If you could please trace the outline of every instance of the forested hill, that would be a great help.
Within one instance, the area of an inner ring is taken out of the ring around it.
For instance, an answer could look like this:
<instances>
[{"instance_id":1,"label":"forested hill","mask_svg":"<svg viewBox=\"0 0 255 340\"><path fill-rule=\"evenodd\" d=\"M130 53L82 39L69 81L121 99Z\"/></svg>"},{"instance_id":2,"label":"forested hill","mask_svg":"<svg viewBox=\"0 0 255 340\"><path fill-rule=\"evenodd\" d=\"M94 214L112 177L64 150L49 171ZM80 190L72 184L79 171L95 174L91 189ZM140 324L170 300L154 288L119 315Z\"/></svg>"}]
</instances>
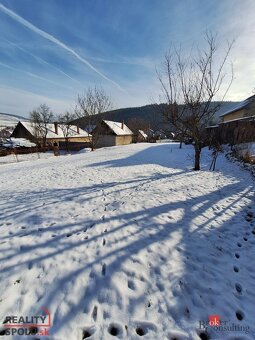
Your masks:
<instances>
[{"instance_id":1,"label":"forested hill","mask_svg":"<svg viewBox=\"0 0 255 340\"><path fill-rule=\"evenodd\" d=\"M164 129L165 125L162 115L160 113L161 110L156 110L154 105L146 105L139 107L131 107L118 109L105 112L99 115L98 119L104 119L118 121L123 121L126 123L137 120L138 121L144 121L153 129L160 129L160 128ZM229 110L235 107L239 102L224 102L221 107L219 111L215 114L214 121L217 124L220 115ZM82 129L86 126L86 122L83 118L79 118L73 122L79 124ZM216 106L219 102L214 102ZM165 104L159 104L163 106Z\"/></svg>"}]
</instances>

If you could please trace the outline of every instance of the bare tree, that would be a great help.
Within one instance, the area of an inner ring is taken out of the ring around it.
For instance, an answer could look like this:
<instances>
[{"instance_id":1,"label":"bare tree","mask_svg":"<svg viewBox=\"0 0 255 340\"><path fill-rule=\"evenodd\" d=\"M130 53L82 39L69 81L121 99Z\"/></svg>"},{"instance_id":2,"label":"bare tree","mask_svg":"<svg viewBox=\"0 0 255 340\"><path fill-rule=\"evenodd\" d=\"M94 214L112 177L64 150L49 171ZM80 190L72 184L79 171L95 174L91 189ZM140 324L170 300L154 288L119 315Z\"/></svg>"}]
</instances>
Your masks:
<instances>
[{"instance_id":1,"label":"bare tree","mask_svg":"<svg viewBox=\"0 0 255 340\"><path fill-rule=\"evenodd\" d=\"M66 150L68 153L69 149L69 141L71 133L71 126L73 125L72 122L76 118L76 114L68 111L65 112L65 113L58 116L58 122L59 126L63 133L63 135L65 139Z\"/></svg>"},{"instance_id":2,"label":"bare tree","mask_svg":"<svg viewBox=\"0 0 255 340\"><path fill-rule=\"evenodd\" d=\"M176 134L180 136L181 140L192 139L195 153L194 162L194 170L200 170L200 157L205 135L205 129L222 103L232 83L233 77L233 72L232 63L228 64L228 59L233 42L229 43L225 52L221 55L218 50L215 36L210 33L206 33L205 38L205 48L201 51L197 48L196 50L192 49L190 54L185 55L181 49L173 48L166 54L163 66L163 72L157 72L161 86L162 94L161 99L166 105L163 113L166 119L175 129ZM217 96L217 104L214 102ZM229 71L227 73L227 67L229 67Z\"/></svg>"},{"instance_id":3,"label":"bare tree","mask_svg":"<svg viewBox=\"0 0 255 340\"><path fill-rule=\"evenodd\" d=\"M54 115L53 114L49 107L45 104L41 104L38 108L34 109L30 114L30 120L32 124L34 130L34 134L38 145L42 140L42 143L43 147L46 147L46 143L47 135L49 130L48 123L52 123Z\"/></svg>"},{"instance_id":4,"label":"bare tree","mask_svg":"<svg viewBox=\"0 0 255 340\"><path fill-rule=\"evenodd\" d=\"M84 118L86 125L85 129L90 135L94 129L101 119L100 115L106 111L112 109L112 102L110 98L106 93L102 87L95 86L94 88L89 87L83 94L79 94L77 100L75 111L76 115L80 118ZM97 129L97 133L94 133L90 138L90 145L92 152L96 148L100 135L99 129Z\"/></svg>"}]
</instances>

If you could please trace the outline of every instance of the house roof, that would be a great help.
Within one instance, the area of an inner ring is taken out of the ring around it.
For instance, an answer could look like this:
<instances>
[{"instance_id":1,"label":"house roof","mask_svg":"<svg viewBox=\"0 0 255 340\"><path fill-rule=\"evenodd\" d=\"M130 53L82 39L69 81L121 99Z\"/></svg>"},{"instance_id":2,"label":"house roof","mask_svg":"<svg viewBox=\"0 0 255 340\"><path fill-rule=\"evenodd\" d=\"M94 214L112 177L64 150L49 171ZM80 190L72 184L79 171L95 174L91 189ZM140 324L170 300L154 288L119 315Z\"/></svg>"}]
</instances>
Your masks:
<instances>
[{"instance_id":1,"label":"house roof","mask_svg":"<svg viewBox=\"0 0 255 340\"><path fill-rule=\"evenodd\" d=\"M55 125L52 123L48 124L47 125L48 131L47 135L47 139L51 139L52 138L56 139L61 138L65 138L65 136L62 129L61 130L61 125L58 125L58 134L55 133ZM77 133L77 126L75 125L71 125L69 129L69 134L68 138L76 137L86 137L90 136L87 132L80 128L79 129L79 133ZM18 122L20 123L29 131L31 135L34 135L34 127L32 123L28 121L22 121Z\"/></svg>"},{"instance_id":2,"label":"house roof","mask_svg":"<svg viewBox=\"0 0 255 340\"><path fill-rule=\"evenodd\" d=\"M146 133L142 130L138 130L139 132L143 137L144 138L146 139L148 137Z\"/></svg>"},{"instance_id":3,"label":"house roof","mask_svg":"<svg viewBox=\"0 0 255 340\"><path fill-rule=\"evenodd\" d=\"M132 135L133 133L124 123L111 121L107 120L103 120L104 123L117 135ZM122 129L122 125L123 123L123 127Z\"/></svg>"},{"instance_id":4,"label":"house roof","mask_svg":"<svg viewBox=\"0 0 255 340\"><path fill-rule=\"evenodd\" d=\"M221 117L225 116L231 113L233 113L242 109L248 108L252 102L255 102L255 95L252 96L246 99L237 105L232 109L228 111L221 115L219 116Z\"/></svg>"},{"instance_id":5,"label":"house roof","mask_svg":"<svg viewBox=\"0 0 255 340\"><path fill-rule=\"evenodd\" d=\"M220 125L227 124L234 122L245 121L254 121L255 117L255 115L251 116L250 116L239 118L234 119L221 122Z\"/></svg>"}]
</instances>

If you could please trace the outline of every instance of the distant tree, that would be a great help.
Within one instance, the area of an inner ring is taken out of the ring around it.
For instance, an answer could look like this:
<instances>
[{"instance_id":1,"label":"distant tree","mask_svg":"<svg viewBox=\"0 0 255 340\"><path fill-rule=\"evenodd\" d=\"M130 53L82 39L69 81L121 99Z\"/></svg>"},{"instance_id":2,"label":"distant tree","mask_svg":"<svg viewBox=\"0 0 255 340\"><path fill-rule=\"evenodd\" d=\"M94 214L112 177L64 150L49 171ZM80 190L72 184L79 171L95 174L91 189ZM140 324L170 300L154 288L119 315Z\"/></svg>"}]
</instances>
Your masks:
<instances>
[{"instance_id":1,"label":"distant tree","mask_svg":"<svg viewBox=\"0 0 255 340\"><path fill-rule=\"evenodd\" d=\"M181 137L181 140L192 139L195 153L194 160L194 170L200 170L200 158L204 140L206 128L223 101L231 85L233 78L233 71L232 64L228 65L227 63L233 42L229 43L225 52L221 55L217 48L216 37L210 33L206 33L205 38L205 47L203 51L198 50L192 50L190 54L185 55L181 49L173 48L170 52L166 54L163 66L163 72L157 72L161 87L162 93L161 100L167 104L164 108L163 114L167 120L175 129L176 134ZM218 106L213 103L217 94ZM228 66L230 66L229 73L225 72ZM228 79L225 78L229 75Z\"/></svg>"},{"instance_id":2,"label":"distant tree","mask_svg":"<svg viewBox=\"0 0 255 340\"><path fill-rule=\"evenodd\" d=\"M102 87L95 86L94 88L89 87L83 94L79 94L77 98L77 103L75 109L75 113L78 118L83 118L86 123L86 131L91 134L94 129L101 119L98 115L113 108L112 102L110 98L106 93ZM97 133L94 133L90 138L90 145L92 152L96 148L100 135L100 129L97 129Z\"/></svg>"},{"instance_id":3,"label":"distant tree","mask_svg":"<svg viewBox=\"0 0 255 340\"><path fill-rule=\"evenodd\" d=\"M46 143L47 135L49 130L48 123L52 123L54 115L53 114L49 107L45 104L41 104L39 107L30 112L30 120L32 124L34 130L34 134L36 138L38 144L42 142L43 147L46 147Z\"/></svg>"},{"instance_id":4,"label":"distant tree","mask_svg":"<svg viewBox=\"0 0 255 340\"><path fill-rule=\"evenodd\" d=\"M76 118L76 114L68 111L65 112L65 113L58 116L58 122L59 126L63 133L65 140L66 151L68 152L69 150L69 143L71 132L72 121Z\"/></svg>"}]
</instances>

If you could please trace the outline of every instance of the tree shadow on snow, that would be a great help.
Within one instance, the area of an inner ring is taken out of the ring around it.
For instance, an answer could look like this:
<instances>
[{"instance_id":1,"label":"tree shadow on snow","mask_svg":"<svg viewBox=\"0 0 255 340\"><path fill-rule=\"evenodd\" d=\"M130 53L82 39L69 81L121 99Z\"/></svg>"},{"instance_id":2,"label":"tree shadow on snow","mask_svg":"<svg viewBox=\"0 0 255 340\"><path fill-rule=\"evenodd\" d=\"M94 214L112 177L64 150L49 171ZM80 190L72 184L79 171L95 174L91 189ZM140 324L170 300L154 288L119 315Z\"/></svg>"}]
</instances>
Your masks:
<instances>
[{"instance_id":1,"label":"tree shadow on snow","mask_svg":"<svg viewBox=\"0 0 255 340\"><path fill-rule=\"evenodd\" d=\"M252 325L252 318L244 310L254 304L254 295L250 297L250 305L245 305L235 291L235 283L239 280L233 268L242 264L241 259L238 264L236 254L240 255L241 251L236 243L245 236L251 238L250 225L245 219L253 192L253 186L244 179L234 178L233 182L216 188L207 194L197 186L200 174L182 169L180 160L180 172L169 174L156 174L130 180L127 188L122 186L128 182L113 181L100 184L76 188L45 190L42 199L29 218L26 214L39 193L31 191L26 198L26 204L17 212L20 197L17 195L14 200L8 203L5 217L12 219L20 215L20 224L31 224L31 216L34 226L29 230L19 230L11 235L1 236L0 240L7 242L14 237L32 237L35 241L39 233L42 237L32 244L27 244L21 249L6 248L0 259L2 273L7 278L19 269L28 275L31 262L40 270L48 260L54 260L54 265L58 268L58 256L66 257L67 261L84 251L84 261L76 262L60 275L57 271L53 281L47 283L38 301L33 301L33 305L46 306L54 316L51 332L55 334L78 317L84 315L90 324L98 322L93 312L95 305L102 310L104 321L109 317L104 306L113 304L116 309L127 314L127 325L131 315L135 315L138 307L147 320L162 321L154 326L169 338L177 336L179 330L183 330L191 336L199 332L199 320L207 320L209 315L219 314L224 319L241 322L235 318L238 311L244 312L246 323ZM178 181L180 175L187 177L197 191L190 195L182 185L173 192L169 192L169 198L164 194L165 203L156 197L150 206L139 210L127 211L119 209L101 214L82 218L79 222L66 223L60 218L56 220L56 224L45 226L38 231L38 226L41 222L40 210L65 202L93 203L101 194L102 189L117 197L121 193L124 206L129 197L124 195L125 190L137 190L137 196L142 185L145 190L150 185L157 186L157 181ZM153 150L153 162L168 168L171 164L156 150L170 146L160 145L122 160L98 163L97 166L126 166L144 164ZM42 284L54 270L54 266L50 266L45 269L46 279L34 278L34 284ZM93 244L102 244L102 249L92 258L86 253L93 249ZM127 307L122 290L130 293ZM97 232L88 238L82 237L95 229ZM147 290L135 289L144 285ZM28 316L31 308L25 306ZM240 224L242 220L244 226L242 231ZM248 246L243 240L242 247ZM20 255L25 255L25 259L21 260ZM114 291L114 296L110 295L110 290ZM190 329L196 323L196 329ZM51 237L53 231L57 236ZM119 277L121 283L116 283ZM105 238L107 243L103 245Z\"/></svg>"}]
</instances>

